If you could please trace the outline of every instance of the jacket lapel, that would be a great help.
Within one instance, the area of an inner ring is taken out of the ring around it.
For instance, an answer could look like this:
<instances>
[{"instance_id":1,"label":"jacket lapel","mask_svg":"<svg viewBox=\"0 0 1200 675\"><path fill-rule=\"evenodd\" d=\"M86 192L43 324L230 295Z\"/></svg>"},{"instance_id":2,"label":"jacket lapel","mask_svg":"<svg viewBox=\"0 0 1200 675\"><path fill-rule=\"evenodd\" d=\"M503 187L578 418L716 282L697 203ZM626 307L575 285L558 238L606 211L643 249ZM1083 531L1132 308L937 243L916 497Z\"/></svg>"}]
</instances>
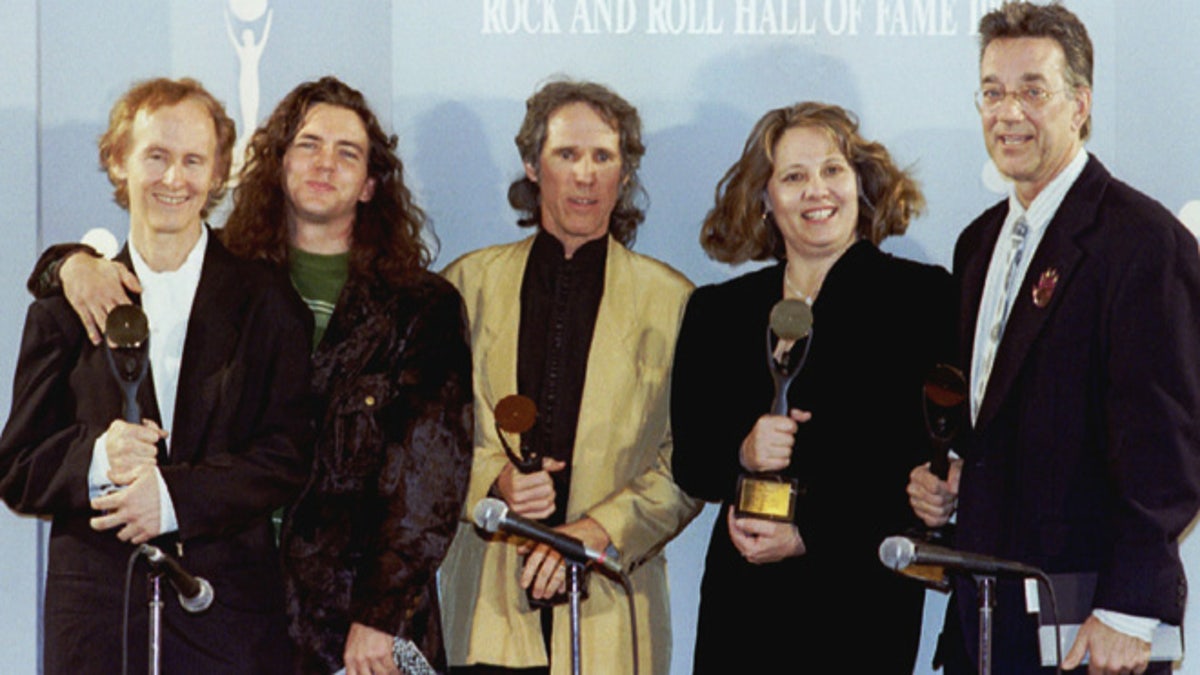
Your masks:
<instances>
[{"instance_id":1,"label":"jacket lapel","mask_svg":"<svg viewBox=\"0 0 1200 675\"><path fill-rule=\"evenodd\" d=\"M210 418L218 405L222 390L227 389L238 365L229 361L239 338L237 316L241 311L245 298L233 269L232 257L216 240L211 231L202 270L188 323L178 385L171 446L171 462L176 463L191 460L202 446Z\"/></svg>"},{"instance_id":2,"label":"jacket lapel","mask_svg":"<svg viewBox=\"0 0 1200 675\"><path fill-rule=\"evenodd\" d=\"M567 517L572 520L580 515L580 504L593 505L611 491L610 479L597 479L598 475L618 473L612 466L619 458L616 453L629 444L628 440L616 441L613 437L629 432L628 425L640 426L633 401L637 400L640 350L633 342L636 327L645 323L638 320L642 295L636 287L632 253L610 236L608 242L603 294L599 306L587 363L585 380L578 419Z\"/></svg>"},{"instance_id":3,"label":"jacket lapel","mask_svg":"<svg viewBox=\"0 0 1200 675\"><path fill-rule=\"evenodd\" d=\"M1011 390L1029 351L1063 299L1067 296L1072 278L1084 254L1076 241L1080 234L1094 227L1099 200L1108 174L1093 157L1088 164L1069 191L1049 224L1013 301L1012 309L1001 340L976 423L977 428L986 425L995 415ZM1046 272L1058 273L1055 288L1042 307L1034 303L1034 288Z\"/></svg>"},{"instance_id":4,"label":"jacket lapel","mask_svg":"<svg viewBox=\"0 0 1200 675\"><path fill-rule=\"evenodd\" d=\"M976 251L965 262L961 271L960 287L962 296L960 307L960 352L963 356L963 363L969 371L974 358L974 345L977 319L989 265L996 242L1008 209L1003 204L991 210L990 220L984 221L977 235L979 243L971 245L971 250Z\"/></svg>"},{"instance_id":5,"label":"jacket lapel","mask_svg":"<svg viewBox=\"0 0 1200 675\"><path fill-rule=\"evenodd\" d=\"M484 345L483 361L486 365L484 391L477 394L487 396L482 403L493 411L500 398L517 393L517 365L521 307L520 302L521 287L525 269L532 246L533 237L528 237L505 253L506 259L488 269L490 278L484 279L480 287L486 295L489 306L480 329L479 344Z\"/></svg>"}]
</instances>

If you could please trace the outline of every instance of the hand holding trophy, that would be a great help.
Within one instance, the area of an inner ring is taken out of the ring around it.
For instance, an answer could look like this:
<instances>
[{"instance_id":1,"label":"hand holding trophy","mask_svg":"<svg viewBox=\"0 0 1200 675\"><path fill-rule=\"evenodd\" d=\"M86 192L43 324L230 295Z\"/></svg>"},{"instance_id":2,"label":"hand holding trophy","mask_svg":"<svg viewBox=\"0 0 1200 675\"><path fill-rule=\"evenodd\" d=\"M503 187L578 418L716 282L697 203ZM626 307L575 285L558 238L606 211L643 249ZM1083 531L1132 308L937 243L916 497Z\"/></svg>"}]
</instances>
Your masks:
<instances>
[{"instance_id":1,"label":"hand holding trophy","mask_svg":"<svg viewBox=\"0 0 1200 675\"><path fill-rule=\"evenodd\" d=\"M922 400L925 423L930 443L930 472L944 482L948 477L950 465L949 453L956 438L966 421L967 387L965 378L959 369L940 362L932 368L925 378L922 389ZM901 573L918 579L940 590L949 591L949 583L943 566L914 564L903 569ZM911 539L946 547L952 546L953 524L948 524L936 528L921 526L910 533Z\"/></svg>"},{"instance_id":2,"label":"hand holding trophy","mask_svg":"<svg viewBox=\"0 0 1200 675\"><path fill-rule=\"evenodd\" d=\"M785 416L789 414L788 396L789 388L803 367L811 346L813 317L810 307L803 300L785 299L775 304L772 309L766 334L766 351L768 366L773 377L775 390L771 415ZM735 506L735 516L790 522L794 519L797 497L804 491L797 478L783 476L779 471L746 472L739 476Z\"/></svg>"}]
</instances>

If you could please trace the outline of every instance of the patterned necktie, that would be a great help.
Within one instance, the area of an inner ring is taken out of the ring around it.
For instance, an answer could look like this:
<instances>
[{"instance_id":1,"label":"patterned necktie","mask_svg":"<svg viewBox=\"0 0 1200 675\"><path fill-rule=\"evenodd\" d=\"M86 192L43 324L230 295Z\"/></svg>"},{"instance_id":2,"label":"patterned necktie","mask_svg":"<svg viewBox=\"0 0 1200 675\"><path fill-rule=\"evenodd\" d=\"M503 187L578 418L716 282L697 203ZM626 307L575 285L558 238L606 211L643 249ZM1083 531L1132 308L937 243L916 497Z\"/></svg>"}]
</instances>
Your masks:
<instances>
[{"instance_id":1,"label":"patterned necktie","mask_svg":"<svg viewBox=\"0 0 1200 675\"><path fill-rule=\"evenodd\" d=\"M1017 294L1017 287L1020 281L1018 271L1023 257L1028 230L1026 219L1022 216L1016 223L1011 234L1011 244L1008 255L1006 269L1002 291L991 317L988 334L984 347L984 354L976 380L972 408L972 421L977 417L999 344L1004 332L1012 304Z\"/></svg>"}]
</instances>

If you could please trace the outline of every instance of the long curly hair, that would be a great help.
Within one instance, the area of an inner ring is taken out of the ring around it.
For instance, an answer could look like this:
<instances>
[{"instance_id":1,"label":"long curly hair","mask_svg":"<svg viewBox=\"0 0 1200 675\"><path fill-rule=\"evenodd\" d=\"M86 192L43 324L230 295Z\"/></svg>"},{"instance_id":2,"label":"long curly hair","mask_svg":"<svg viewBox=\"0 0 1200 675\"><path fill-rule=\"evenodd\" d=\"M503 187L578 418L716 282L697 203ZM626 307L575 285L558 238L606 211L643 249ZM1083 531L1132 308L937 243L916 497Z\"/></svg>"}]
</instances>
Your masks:
<instances>
[{"instance_id":1,"label":"long curly hair","mask_svg":"<svg viewBox=\"0 0 1200 675\"><path fill-rule=\"evenodd\" d=\"M403 182L403 165L396 153L397 136L386 134L361 93L332 76L298 85L281 101L265 124L254 132L247 149L245 161L234 195L233 209L222 232L222 240L234 254L251 259L262 259L282 267L287 265L289 240L283 159L311 108L322 103L343 107L356 113L364 124L369 141L368 176L376 181L372 200L357 205L350 252L350 274L399 283L430 264L431 254L421 235L427 226L426 215L415 203L411 192Z\"/></svg>"},{"instance_id":2,"label":"long curly hair","mask_svg":"<svg viewBox=\"0 0 1200 675\"><path fill-rule=\"evenodd\" d=\"M645 200L645 193L638 176L638 170L645 148L641 139L641 121L636 108L610 89L597 83L564 79L548 82L526 101L526 116L515 140L523 162L537 168L547 138L549 121L553 114L564 106L578 102L585 103L613 129L618 132L622 166L622 183L616 205L610 217L609 232L616 240L627 247L632 246L638 227L645 217L644 209L637 202ZM541 224L539 185L523 175L509 186L508 197L511 206L524 215L517 221L520 226L533 227Z\"/></svg>"},{"instance_id":3,"label":"long curly hair","mask_svg":"<svg viewBox=\"0 0 1200 675\"><path fill-rule=\"evenodd\" d=\"M109 117L109 126L99 140L99 162L114 188L113 197L115 202L124 209L129 209L129 197L127 181L117 177L115 170L126 160L130 144L133 124L139 110L153 112L163 107L176 105L187 99L193 99L202 104L211 116L216 134L216 154L214 158L213 179L205 205L200 212L204 219L225 193L231 166L236 132L235 123L227 114L222 104L196 80L189 78L172 79L156 78L135 83L112 107Z\"/></svg>"},{"instance_id":4,"label":"long curly hair","mask_svg":"<svg viewBox=\"0 0 1200 675\"><path fill-rule=\"evenodd\" d=\"M765 197L768 181L774 170L774 154L779 141L787 130L798 127L809 127L826 131L849 163L859 180L859 214L856 235L877 245L887 236L904 233L911 218L919 214L924 206L924 198L915 180L894 164L886 148L880 143L866 140L858 133L858 120L854 114L838 106L815 102L805 102L769 111L755 125L746 142L741 156L725 174L715 189L715 205L707 214L701 229L700 242L710 258L734 264L749 260L786 259L785 242L772 214L768 213Z\"/></svg>"}]
</instances>

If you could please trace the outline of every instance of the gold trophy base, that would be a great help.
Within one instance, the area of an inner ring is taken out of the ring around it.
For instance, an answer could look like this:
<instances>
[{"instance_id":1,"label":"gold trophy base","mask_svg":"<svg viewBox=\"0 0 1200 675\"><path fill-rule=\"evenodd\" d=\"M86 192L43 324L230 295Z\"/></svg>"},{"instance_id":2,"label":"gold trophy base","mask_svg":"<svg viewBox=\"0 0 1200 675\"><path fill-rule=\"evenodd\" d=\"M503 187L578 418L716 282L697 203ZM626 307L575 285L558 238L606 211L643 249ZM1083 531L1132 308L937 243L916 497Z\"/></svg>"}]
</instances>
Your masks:
<instances>
[{"instance_id":1,"label":"gold trophy base","mask_svg":"<svg viewBox=\"0 0 1200 675\"><path fill-rule=\"evenodd\" d=\"M735 516L789 522L793 522L795 514L796 499L800 491L798 479L785 477L777 474L743 474L739 476L735 508Z\"/></svg>"}]
</instances>

